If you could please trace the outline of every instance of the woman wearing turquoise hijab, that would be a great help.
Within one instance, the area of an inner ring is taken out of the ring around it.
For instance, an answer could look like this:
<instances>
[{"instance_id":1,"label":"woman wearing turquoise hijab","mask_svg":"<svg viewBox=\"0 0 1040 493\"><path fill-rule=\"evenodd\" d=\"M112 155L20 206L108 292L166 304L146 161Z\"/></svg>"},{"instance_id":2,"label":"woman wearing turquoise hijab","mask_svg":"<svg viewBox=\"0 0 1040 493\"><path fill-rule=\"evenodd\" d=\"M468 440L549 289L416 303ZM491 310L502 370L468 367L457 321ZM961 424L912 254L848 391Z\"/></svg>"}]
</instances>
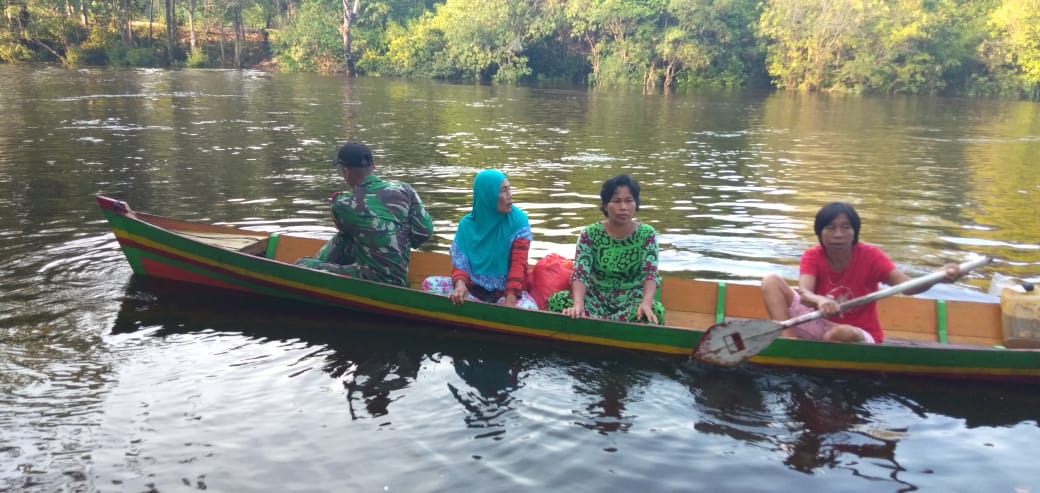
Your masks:
<instances>
[{"instance_id":1,"label":"woman wearing turquoise hijab","mask_svg":"<svg viewBox=\"0 0 1040 493\"><path fill-rule=\"evenodd\" d=\"M422 284L425 291L449 296L453 304L462 304L466 299L496 303L530 309L537 309L537 304L524 289L528 266L528 256L532 235L527 215L512 203L510 183L504 174L496 170L485 170L476 175L473 186L474 197L472 211L461 219L450 249L453 267L452 277L436 276L427 278Z\"/></svg>"}]
</instances>

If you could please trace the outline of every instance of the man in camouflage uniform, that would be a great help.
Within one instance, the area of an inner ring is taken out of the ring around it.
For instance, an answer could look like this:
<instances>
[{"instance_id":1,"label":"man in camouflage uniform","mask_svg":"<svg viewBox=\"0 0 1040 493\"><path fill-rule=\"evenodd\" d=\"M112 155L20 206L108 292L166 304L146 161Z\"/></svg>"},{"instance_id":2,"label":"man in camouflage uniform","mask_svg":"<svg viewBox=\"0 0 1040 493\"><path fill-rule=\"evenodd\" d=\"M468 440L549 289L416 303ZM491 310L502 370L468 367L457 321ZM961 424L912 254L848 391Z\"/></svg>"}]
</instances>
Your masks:
<instances>
[{"instance_id":1,"label":"man in camouflage uniform","mask_svg":"<svg viewBox=\"0 0 1040 493\"><path fill-rule=\"evenodd\" d=\"M319 251L315 258L305 257L298 260L297 265L395 285L407 286L407 274L411 248L417 247L431 236L433 229L432 220L414 189L408 184L380 179L374 173L374 161L368 147L359 143L348 143L339 150L335 164L352 189L332 195L331 205L333 218L339 232Z\"/></svg>"}]
</instances>

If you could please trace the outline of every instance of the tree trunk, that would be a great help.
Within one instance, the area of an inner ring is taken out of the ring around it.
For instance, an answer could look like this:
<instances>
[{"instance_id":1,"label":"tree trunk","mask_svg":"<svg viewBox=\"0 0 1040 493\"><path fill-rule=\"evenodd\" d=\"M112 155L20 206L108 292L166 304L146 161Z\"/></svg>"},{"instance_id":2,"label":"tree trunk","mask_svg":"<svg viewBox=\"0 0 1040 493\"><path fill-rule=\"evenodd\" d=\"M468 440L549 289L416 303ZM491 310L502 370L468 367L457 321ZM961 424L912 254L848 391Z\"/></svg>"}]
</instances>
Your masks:
<instances>
[{"instance_id":1,"label":"tree trunk","mask_svg":"<svg viewBox=\"0 0 1040 493\"><path fill-rule=\"evenodd\" d=\"M41 48L49 52L56 58L64 63L66 58L61 54L45 43L42 42L33 37L34 38L25 38L29 41Z\"/></svg>"},{"instance_id":2,"label":"tree trunk","mask_svg":"<svg viewBox=\"0 0 1040 493\"><path fill-rule=\"evenodd\" d=\"M671 60L666 66L665 72L664 87L666 93L670 91L674 86L674 78L676 71L676 67L677 63L675 60Z\"/></svg>"},{"instance_id":3,"label":"tree trunk","mask_svg":"<svg viewBox=\"0 0 1040 493\"><path fill-rule=\"evenodd\" d=\"M23 3L20 8L17 18L18 30L19 37L27 37L25 34L28 28L30 20L30 14L27 8L27 5Z\"/></svg>"},{"instance_id":4,"label":"tree trunk","mask_svg":"<svg viewBox=\"0 0 1040 493\"><path fill-rule=\"evenodd\" d=\"M341 27L341 32L343 40L343 46L346 69L347 77L356 77L356 66L351 54L351 25L357 14L360 0L353 0L353 8L349 6L350 0L342 0L343 14L343 23Z\"/></svg>"},{"instance_id":5,"label":"tree trunk","mask_svg":"<svg viewBox=\"0 0 1040 493\"><path fill-rule=\"evenodd\" d=\"M120 22L123 34L123 41L126 46L130 46L133 41L133 34L131 22L132 18L131 8L132 9L132 0L122 0L120 4L122 8L120 14Z\"/></svg>"},{"instance_id":6,"label":"tree trunk","mask_svg":"<svg viewBox=\"0 0 1040 493\"><path fill-rule=\"evenodd\" d=\"M647 69L644 73L643 82L643 90L645 94L651 94L656 90L657 82L657 78L656 67L657 61L655 58L649 65Z\"/></svg>"},{"instance_id":7,"label":"tree trunk","mask_svg":"<svg viewBox=\"0 0 1040 493\"><path fill-rule=\"evenodd\" d=\"M195 51L197 44L196 34L194 28L194 0L188 0L188 21L190 41L190 48L191 52Z\"/></svg>"},{"instance_id":8,"label":"tree trunk","mask_svg":"<svg viewBox=\"0 0 1040 493\"><path fill-rule=\"evenodd\" d=\"M168 62L171 63L174 61L174 55L177 42L177 29L175 13L175 0L165 0L165 12L166 30L167 46Z\"/></svg>"},{"instance_id":9,"label":"tree trunk","mask_svg":"<svg viewBox=\"0 0 1040 493\"><path fill-rule=\"evenodd\" d=\"M242 45L244 36L244 32L241 12L241 8L237 8L234 13L233 20L235 34L234 59L235 68L242 68Z\"/></svg>"},{"instance_id":10,"label":"tree trunk","mask_svg":"<svg viewBox=\"0 0 1040 493\"><path fill-rule=\"evenodd\" d=\"M598 81L598 76L600 71L601 59L601 51L590 35L586 33L585 36L589 49L592 73L592 78L594 81Z\"/></svg>"},{"instance_id":11,"label":"tree trunk","mask_svg":"<svg viewBox=\"0 0 1040 493\"><path fill-rule=\"evenodd\" d=\"M221 58L221 66L226 68L226 59L224 37L225 37L223 21L223 18L221 18L220 27L219 38L219 42Z\"/></svg>"}]
</instances>

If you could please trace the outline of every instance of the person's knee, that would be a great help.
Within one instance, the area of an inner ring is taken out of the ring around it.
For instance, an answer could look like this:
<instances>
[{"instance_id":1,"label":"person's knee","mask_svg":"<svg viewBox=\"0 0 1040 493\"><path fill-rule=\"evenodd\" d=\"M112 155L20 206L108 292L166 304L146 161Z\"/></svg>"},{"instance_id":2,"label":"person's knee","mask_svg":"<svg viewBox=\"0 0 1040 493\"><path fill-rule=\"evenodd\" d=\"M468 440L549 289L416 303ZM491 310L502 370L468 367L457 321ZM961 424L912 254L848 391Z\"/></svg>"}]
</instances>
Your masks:
<instances>
[{"instance_id":1,"label":"person's knee","mask_svg":"<svg viewBox=\"0 0 1040 493\"><path fill-rule=\"evenodd\" d=\"M824 341L841 342L852 342L856 343L865 341L862 331L855 327L848 325L836 325L827 331L824 336Z\"/></svg>"},{"instance_id":2,"label":"person's knee","mask_svg":"<svg viewBox=\"0 0 1040 493\"><path fill-rule=\"evenodd\" d=\"M784 279L780 276L776 274L768 274L761 280L761 288L764 293L782 293L784 289L789 287Z\"/></svg>"},{"instance_id":3,"label":"person's knee","mask_svg":"<svg viewBox=\"0 0 1040 493\"><path fill-rule=\"evenodd\" d=\"M784 281L779 275L774 273L770 273L763 277L761 284L764 288L768 286L772 286L776 284L775 283Z\"/></svg>"},{"instance_id":4,"label":"person's knee","mask_svg":"<svg viewBox=\"0 0 1040 493\"><path fill-rule=\"evenodd\" d=\"M787 307L791 305L794 300L794 292L781 276L774 274L769 274L763 278L761 286L762 296L762 300L770 314L774 318L781 315L781 308L786 312Z\"/></svg>"}]
</instances>

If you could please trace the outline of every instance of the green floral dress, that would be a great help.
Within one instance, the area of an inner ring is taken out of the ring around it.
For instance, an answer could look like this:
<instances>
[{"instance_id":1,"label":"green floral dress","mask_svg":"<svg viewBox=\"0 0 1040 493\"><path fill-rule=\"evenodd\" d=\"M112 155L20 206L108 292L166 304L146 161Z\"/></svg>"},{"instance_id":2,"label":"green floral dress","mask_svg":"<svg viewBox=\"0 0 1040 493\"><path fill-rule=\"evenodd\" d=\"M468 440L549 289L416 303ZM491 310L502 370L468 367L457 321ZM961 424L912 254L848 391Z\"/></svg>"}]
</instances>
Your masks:
<instances>
[{"instance_id":1,"label":"green floral dress","mask_svg":"<svg viewBox=\"0 0 1040 493\"><path fill-rule=\"evenodd\" d=\"M658 270L658 247L654 227L641 223L632 235L620 240L611 237L600 222L585 227L578 240L571 282L580 281L586 286L585 308L589 317L625 321L636 321L636 314L643 297L643 285L646 280L654 280L660 286L661 280ZM548 301L548 310L559 312L574 305L569 289L552 294ZM656 300L652 306L660 324L664 324L664 306Z\"/></svg>"}]
</instances>

